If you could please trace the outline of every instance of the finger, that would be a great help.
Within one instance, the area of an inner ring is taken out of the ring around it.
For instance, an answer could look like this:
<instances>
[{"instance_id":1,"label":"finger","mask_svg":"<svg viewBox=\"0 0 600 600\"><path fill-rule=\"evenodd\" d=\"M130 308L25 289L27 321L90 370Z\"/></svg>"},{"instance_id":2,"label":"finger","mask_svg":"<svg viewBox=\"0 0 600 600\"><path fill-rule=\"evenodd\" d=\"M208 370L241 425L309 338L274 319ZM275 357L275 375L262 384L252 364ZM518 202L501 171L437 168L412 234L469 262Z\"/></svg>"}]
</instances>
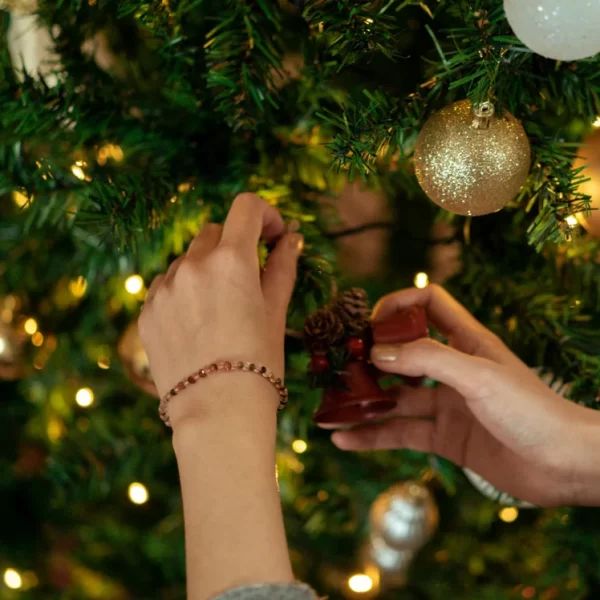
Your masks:
<instances>
[{"instance_id":1,"label":"finger","mask_svg":"<svg viewBox=\"0 0 600 600\"><path fill-rule=\"evenodd\" d=\"M490 358L504 364L513 363L518 360L499 339L486 328L443 288L434 283L422 289L413 288L400 291L384 297L378 302L373 311L373 321L381 321L395 312L415 305L423 307L427 313L428 319L441 333L453 341L456 346L466 353Z\"/></svg>"},{"instance_id":2,"label":"finger","mask_svg":"<svg viewBox=\"0 0 600 600\"><path fill-rule=\"evenodd\" d=\"M429 387L422 387L416 388L403 385L393 387L386 390L386 394L396 402L396 407L387 412L385 417L418 417L422 418L433 417L445 410L467 410L463 398L452 389L445 386Z\"/></svg>"},{"instance_id":3,"label":"finger","mask_svg":"<svg viewBox=\"0 0 600 600\"><path fill-rule=\"evenodd\" d=\"M502 367L487 359L468 355L431 339L425 338L414 342L394 345L390 344L374 346L371 353L371 359L378 369L385 372L416 377L426 376L449 386L469 399L491 397L501 379L496 372Z\"/></svg>"},{"instance_id":4,"label":"finger","mask_svg":"<svg viewBox=\"0 0 600 600\"><path fill-rule=\"evenodd\" d=\"M163 281L165 276L164 274L159 274L161 275L156 276L153 281L146 295L145 304L147 304L151 302L156 294L156 293Z\"/></svg>"},{"instance_id":5,"label":"finger","mask_svg":"<svg viewBox=\"0 0 600 600\"><path fill-rule=\"evenodd\" d=\"M364 450L409 449L424 452L431 452L450 460L458 465L463 465L465 461L473 424L473 419L458 411L448 411L440 418L429 420L408 418L392 419L385 422L363 426L333 434L332 441L340 448L346 450Z\"/></svg>"},{"instance_id":6,"label":"finger","mask_svg":"<svg viewBox=\"0 0 600 600\"><path fill-rule=\"evenodd\" d=\"M221 239L223 227L220 225L208 222L193 240L188 248L186 254L191 261L200 262L214 250L219 243Z\"/></svg>"},{"instance_id":7,"label":"finger","mask_svg":"<svg viewBox=\"0 0 600 600\"><path fill-rule=\"evenodd\" d=\"M382 423L358 427L354 429L335 432L332 436L333 443L342 450L357 451L407 449L436 454L451 461L460 466L466 467L484 475L489 482L505 492L541 505L551 505L560 504L560 496L553 493L557 486L551 485L551 478L534 463L530 464L503 446L480 426L462 415L453 413L447 420L427 421L412 419L395 419Z\"/></svg>"},{"instance_id":8,"label":"finger","mask_svg":"<svg viewBox=\"0 0 600 600\"><path fill-rule=\"evenodd\" d=\"M410 449L425 452L433 452L433 436L435 429L434 421L411 419L393 419L382 423L362 426L353 429L335 432L332 436L333 443L342 450L363 451L373 450Z\"/></svg>"},{"instance_id":9,"label":"finger","mask_svg":"<svg viewBox=\"0 0 600 600\"><path fill-rule=\"evenodd\" d=\"M172 283L181 263L185 260L186 256L185 254L180 256L170 264L167 272L164 277L163 284L165 286L170 286Z\"/></svg>"},{"instance_id":10,"label":"finger","mask_svg":"<svg viewBox=\"0 0 600 600\"><path fill-rule=\"evenodd\" d=\"M293 233L285 236L279 241L269 257L262 280L263 293L267 304L273 313L285 317L296 279L297 266L298 258L302 252L304 240L303 236L297 233Z\"/></svg>"},{"instance_id":11,"label":"finger","mask_svg":"<svg viewBox=\"0 0 600 600\"><path fill-rule=\"evenodd\" d=\"M233 203L232 207L224 224L221 243L237 247L246 252L256 254L256 250L259 239L272 240L283 234L285 228L283 220L278 211L258 196L246 193L237 196Z\"/></svg>"}]
</instances>

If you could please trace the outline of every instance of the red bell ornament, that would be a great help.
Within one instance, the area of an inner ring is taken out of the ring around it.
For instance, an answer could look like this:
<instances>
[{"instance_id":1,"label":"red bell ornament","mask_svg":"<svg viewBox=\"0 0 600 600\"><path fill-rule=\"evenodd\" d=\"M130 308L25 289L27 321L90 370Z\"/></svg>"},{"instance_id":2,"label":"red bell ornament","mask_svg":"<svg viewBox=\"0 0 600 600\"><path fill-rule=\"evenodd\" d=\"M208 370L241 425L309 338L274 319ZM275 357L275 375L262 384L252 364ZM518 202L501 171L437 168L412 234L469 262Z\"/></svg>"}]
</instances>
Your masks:
<instances>
[{"instance_id":1,"label":"red bell ornament","mask_svg":"<svg viewBox=\"0 0 600 600\"><path fill-rule=\"evenodd\" d=\"M340 374L331 373L335 377L325 389L321 404L313 416L315 423L324 428L336 428L384 418L397 403L380 388L378 381L381 374L368 360L372 339L377 343L405 343L428 335L427 320L424 308L415 306L395 313L384 321L371 325L369 301L365 291L358 288L352 288L339 296L332 310L318 311L307 319L305 333L310 349L318 355L322 345L321 340L326 338L327 347L334 348L344 343L348 359ZM321 362L313 355L312 370L321 370ZM345 337L337 334L342 325Z\"/></svg>"},{"instance_id":2,"label":"red bell ornament","mask_svg":"<svg viewBox=\"0 0 600 600\"><path fill-rule=\"evenodd\" d=\"M376 344L382 344L405 343L429 336L426 312L421 306L413 306L397 312L390 316L384 321L373 323L372 327L373 333L373 339Z\"/></svg>"},{"instance_id":3,"label":"red bell ornament","mask_svg":"<svg viewBox=\"0 0 600 600\"><path fill-rule=\"evenodd\" d=\"M372 324L374 343L379 344L407 343L429 336L426 312L421 306L413 306L397 312L390 316L384 321ZM404 376L403 379L406 385L413 387L419 387L423 381L423 377L410 377Z\"/></svg>"},{"instance_id":4,"label":"red bell ornament","mask_svg":"<svg viewBox=\"0 0 600 600\"><path fill-rule=\"evenodd\" d=\"M337 385L326 389L320 406L313 416L313 421L323 428L335 428L345 425L357 424L362 422L381 418L388 412L396 406L396 401L389 398L377 383L377 373L376 369L364 361L353 360L344 367L344 373L337 378Z\"/></svg>"}]
</instances>

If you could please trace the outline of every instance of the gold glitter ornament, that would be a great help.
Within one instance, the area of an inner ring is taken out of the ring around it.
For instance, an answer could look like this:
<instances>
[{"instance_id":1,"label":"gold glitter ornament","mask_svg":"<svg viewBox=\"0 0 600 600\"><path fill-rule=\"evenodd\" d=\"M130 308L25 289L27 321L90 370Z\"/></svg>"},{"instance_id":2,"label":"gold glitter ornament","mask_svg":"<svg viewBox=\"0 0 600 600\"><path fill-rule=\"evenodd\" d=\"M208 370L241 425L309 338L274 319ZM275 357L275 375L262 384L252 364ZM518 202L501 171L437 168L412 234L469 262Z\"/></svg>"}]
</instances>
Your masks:
<instances>
[{"instance_id":1,"label":"gold glitter ornament","mask_svg":"<svg viewBox=\"0 0 600 600\"><path fill-rule=\"evenodd\" d=\"M118 344L118 353L125 371L130 380L139 388L150 395L159 398L158 392L151 376L148 358L141 341L138 328L137 321L133 321L126 329Z\"/></svg>"},{"instance_id":2,"label":"gold glitter ornament","mask_svg":"<svg viewBox=\"0 0 600 600\"><path fill-rule=\"evenodd\" d=\"M26 338L13 327L0 321L0 380L13 380L21 378L25 373L24 351L24 346ZM0 298L0 308L2 303Z\"/></svg>"},{"instance_id":3,"label":"gold glitter ornament","mask_svg":"<svg viewBox=\"0 0 600 600\"><path fill-rule=\"evenodd\" d=\"M492 104L488 102L481 104L476 111L468 99L447 106L431 117L425 124L417 140L414 157L416 174L421 186L433 202L453 213L468 216L478 216L497 212L513 200L528 177L531 161L530 143L523 128L517 119L505 112L503 116L496 115Z\"/></svg>"},{"instance_id":4,"label":"gold glitter ornament","mask_svg":"<svg viewBox=\"0 0 600 600\"><path fill-rule=\"evenodd\" d=\"M600 239L600 131L597 131L586 139L578 154L578 156L573 166L574 169L585 167L581 174L584 177L589 180L581 184L578 188L578 192L591 196L590 208L594 209L587 214L581 212L577 217L580 222L592 237Z\"/></svg>"}]
</instances>

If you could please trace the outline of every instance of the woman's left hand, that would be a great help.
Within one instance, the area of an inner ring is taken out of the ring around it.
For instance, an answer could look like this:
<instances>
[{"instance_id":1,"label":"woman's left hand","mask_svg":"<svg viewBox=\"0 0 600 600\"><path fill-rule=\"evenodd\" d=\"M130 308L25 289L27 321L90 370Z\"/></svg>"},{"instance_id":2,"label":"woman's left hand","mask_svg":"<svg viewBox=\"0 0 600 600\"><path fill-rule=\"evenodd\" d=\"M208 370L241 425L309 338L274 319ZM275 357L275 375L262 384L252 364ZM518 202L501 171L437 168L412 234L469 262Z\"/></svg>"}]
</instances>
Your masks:
<instances>
[{"instance_id":1,"label":"woman's left hand","mask_svg":"<svg viewBox=\"0 0 600 600\"><path fill-rule=\"evenodd\" d=\"M303 238L299 233L285 234L284 222L278 211L254 194L242 194L237 197L223 226L214 224L206 225L191 244L187 252L173 263L166 274L157 276L149 290L145 305L139 320L140 335L149 358L152 376L161 396L183 379L207 364L219 361L249 361L264 365L282 378L284 369L284 340L287 309L295 282L297 260L302 250ZM174 428L180 419L199 410L206 414L215 395L213 385L228 387L248 390L259 384L275 410L278 406L277 395L260 379L247 374L232 373L225 377L211 377L182 391L170 405L170 418ZM257 246L260 238L277 243L270 255L264 273L260 271ZM202 401L185 402L185 397L201 395ZM225 390L228 397L237 396Z\"/></svg>"}]
</instances>

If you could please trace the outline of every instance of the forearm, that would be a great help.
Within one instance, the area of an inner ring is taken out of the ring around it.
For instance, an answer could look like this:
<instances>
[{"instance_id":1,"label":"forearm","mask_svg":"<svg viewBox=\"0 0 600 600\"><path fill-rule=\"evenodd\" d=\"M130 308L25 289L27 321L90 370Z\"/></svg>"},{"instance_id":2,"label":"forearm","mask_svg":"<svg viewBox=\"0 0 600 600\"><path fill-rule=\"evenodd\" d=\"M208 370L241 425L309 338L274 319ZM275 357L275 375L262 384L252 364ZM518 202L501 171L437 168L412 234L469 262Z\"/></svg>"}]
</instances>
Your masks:
<instances>
[{"instance_id":1,"label":"forearm","mask_svg":"<svg viewBox=\"0 0 600 600\"><path fill-rule=\"evenodd\" d=\"M188 582L188 599L202 600L241 584L293 581L275 476L276 398L266 383L247 374L220 376L216 386L198 386L197 395L211 392L210 409L203 414L175 421L173 442L179 466L184 507ZM180 397L181 403L196 403L201 400L190 395Z\"/></svg>"}]
</instances>

